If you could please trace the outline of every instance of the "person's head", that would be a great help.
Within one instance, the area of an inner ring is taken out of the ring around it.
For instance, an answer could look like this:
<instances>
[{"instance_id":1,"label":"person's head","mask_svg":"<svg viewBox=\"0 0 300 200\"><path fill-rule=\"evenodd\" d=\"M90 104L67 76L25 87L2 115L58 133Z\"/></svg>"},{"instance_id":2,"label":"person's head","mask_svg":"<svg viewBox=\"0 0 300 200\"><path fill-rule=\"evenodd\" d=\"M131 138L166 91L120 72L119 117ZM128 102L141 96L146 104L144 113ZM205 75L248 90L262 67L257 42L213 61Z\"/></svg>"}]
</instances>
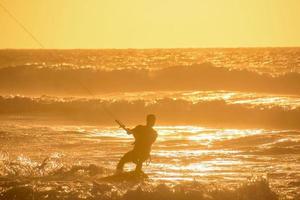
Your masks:
<instances>
[{"instance_id":1,"label":"person's head","mask_svg":"<svg viewBox=\"0 0 300 200\"><path fill-rule=\"evenodd\" d=\"M153 127L155 124L156 118L154 114L148 114L146 119L147 123L148 128L149 127Z\"/></svg>"}]
</instances>

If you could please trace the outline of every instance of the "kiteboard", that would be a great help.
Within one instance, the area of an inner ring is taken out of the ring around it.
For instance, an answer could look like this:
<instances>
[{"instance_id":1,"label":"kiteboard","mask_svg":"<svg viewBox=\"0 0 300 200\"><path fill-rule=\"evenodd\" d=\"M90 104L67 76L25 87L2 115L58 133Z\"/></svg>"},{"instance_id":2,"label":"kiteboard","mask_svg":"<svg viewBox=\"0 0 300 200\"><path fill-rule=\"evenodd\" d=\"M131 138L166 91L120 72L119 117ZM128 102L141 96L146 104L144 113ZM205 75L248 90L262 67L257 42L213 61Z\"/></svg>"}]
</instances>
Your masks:
<instances>
[{"instance_id":1,"label":"kiteboard","mask_svg":"<svg viewBox=\"0 0 300 200\"><path fill-rule=\"evenodd\" d=\"M137 182L145 180L149 178L148 175L143 172L139 172L132 171L128 172L123 172L121 173L108 176L99 178L95 181L97 182L131 182Z\"/></svg>"}]
</instances>

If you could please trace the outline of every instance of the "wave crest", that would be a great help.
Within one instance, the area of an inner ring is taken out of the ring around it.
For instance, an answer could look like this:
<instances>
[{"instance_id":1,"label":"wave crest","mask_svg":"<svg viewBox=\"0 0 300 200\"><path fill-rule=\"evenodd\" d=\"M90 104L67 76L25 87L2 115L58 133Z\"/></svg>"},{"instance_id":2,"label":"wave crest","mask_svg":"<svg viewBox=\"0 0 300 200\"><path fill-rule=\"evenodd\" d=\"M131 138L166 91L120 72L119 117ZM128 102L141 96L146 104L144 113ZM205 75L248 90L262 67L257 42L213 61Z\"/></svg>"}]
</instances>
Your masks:
<instances>
[{"instance_id":1,"label":"wave crest","mask_svg":"<svg viewBox=\"0 0 300 200\"><path fill-rule=\"evenodd\" d=\"M255 107L242 104L232 104L222 100L204 101L200 101L196 103L181 99L162 98L151 102L144 100L135 100L131 101L121 100L115 101L99 99L71 98L58 99L40 98L33 98L16 96L12 97L0 97L0 114L5 117L11 116L20 118L33 117L37 119L40 117L47 117L48 119L57 120L87 122L101 124L112 124L113 119L106 113L105 107L128 124L132 121L143 123L144 116L148 113L155 113L158 117L159 124L209 124L215 126L221 126L234 127L238 126L251 127L276 128L299 129L300 108L290 109L275 106L273 107L255 106Z\"/></svg>"},{"instance_id":2,"label":"wave crest","mask_svg":"<svg viewBox=\"0 0 300 200\"><path fill-rule=\"evenodd\" d=\"M89 68L82 68L76 69L68 68L58 69L49 67L29 66L23 66L0 68L0 89L1 93L12 94L39 95L43 94L48 95L90 95L90 91L94 94L100 94L110 92L155 91L160 90L223 90L246 91L273 93L300 94L300 73L289 73L274 77L268 74L260 74L246 70L230 69L223 67L216 67L209 63L187 66L176 66L158 69L154 70L133 68L134 69L122 69L108 70Z\"/></svg>"}]
</instances>

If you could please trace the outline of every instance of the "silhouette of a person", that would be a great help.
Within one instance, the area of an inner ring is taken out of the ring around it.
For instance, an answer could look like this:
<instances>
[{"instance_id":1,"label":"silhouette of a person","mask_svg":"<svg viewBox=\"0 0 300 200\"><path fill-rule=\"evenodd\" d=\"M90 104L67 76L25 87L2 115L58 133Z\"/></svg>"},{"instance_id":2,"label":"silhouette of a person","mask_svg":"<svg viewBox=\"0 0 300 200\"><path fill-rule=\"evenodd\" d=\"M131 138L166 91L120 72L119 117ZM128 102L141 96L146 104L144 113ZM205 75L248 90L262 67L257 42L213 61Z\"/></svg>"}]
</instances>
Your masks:
<instances>
[{"instance_id":1,"label":"silhouette of a person","mask_svg":"<svg viewBox=\"0 0 300 200\"><path fill-rule=\"evenodd\" d=\"M144 162L150 157L151 147L152 145L155 141L157 137L157 132L152 128L155 124L156 119L155 115L151 114L148 114L146 120L147 121L146 125L139 125L134 128L135 129L130 129L123 127L126 130L128 134L132 134L134 136L135 140L133 150L130 151L125 154L120 160L117 166L117 170L116 173L118 174L123 172L123 168L126 163L131 162L135 163L136 167L135 172L142 172L142 168L143 162Z\"/></svg>"}]
</instances>

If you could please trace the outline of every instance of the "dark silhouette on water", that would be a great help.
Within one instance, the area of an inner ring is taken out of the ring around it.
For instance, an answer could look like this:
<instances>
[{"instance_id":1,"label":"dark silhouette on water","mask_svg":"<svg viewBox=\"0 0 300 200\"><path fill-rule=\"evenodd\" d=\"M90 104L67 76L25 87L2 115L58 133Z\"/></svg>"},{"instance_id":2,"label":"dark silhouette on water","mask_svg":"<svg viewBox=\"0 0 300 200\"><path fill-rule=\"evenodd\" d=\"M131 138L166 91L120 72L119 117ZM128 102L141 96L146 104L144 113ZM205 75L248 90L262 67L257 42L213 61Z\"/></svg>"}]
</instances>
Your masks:
<instances>
[{"instance_id":1,"label":"dark silhouette on water","mask_svg":"<svg viewBox=\"0 0 300 200\"><path fill-rule=\"evenodd\" d=\"M135 172L142 172L142 166L145 161L150 157L151 147L152 145L155 141L157 137L157 132L152 128L155 124L156 119L155 115L151 114L147 115L147 121L146 125L139 125L137 126L133 129L129 129L122 125L121 126L125 131L126 129L127 134L131 134L133 135L135 139L134 146L133 150L130 151L125 154L120 160L117 166L117 170L116 173L118 174L123 172L123 168L126 163L131 162L135 163L136 167Z\"/></svg>"}]
</instances>

